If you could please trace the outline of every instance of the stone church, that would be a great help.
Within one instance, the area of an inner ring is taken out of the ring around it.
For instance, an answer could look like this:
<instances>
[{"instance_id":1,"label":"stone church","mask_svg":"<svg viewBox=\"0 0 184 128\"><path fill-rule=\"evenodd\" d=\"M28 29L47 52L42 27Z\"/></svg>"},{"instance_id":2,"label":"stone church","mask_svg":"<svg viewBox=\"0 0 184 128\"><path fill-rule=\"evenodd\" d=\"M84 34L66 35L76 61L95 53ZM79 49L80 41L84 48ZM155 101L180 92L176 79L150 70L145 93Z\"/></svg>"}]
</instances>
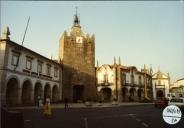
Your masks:
<instances>
[{"instance_id":1,"label":"stone church","mask_svg":"<svg viewBox=\"0 0 184 128\"><path fill-rule=\"evenodd\" d=\"M81 28L80 24L80 20L77 14L77 12L74 16L74 18L73 25L71 29L71 32L69 33L65 31L60 39L59 44L59 59L62 64L62 83L62 97L64 98L68 98L70 102L71 101L76 102L81 102L87 100L95 100L96 98L96 89L95 82L96 84L95 71L95 37L94 35L84 34Z\"/></svg>"}]
</instances>

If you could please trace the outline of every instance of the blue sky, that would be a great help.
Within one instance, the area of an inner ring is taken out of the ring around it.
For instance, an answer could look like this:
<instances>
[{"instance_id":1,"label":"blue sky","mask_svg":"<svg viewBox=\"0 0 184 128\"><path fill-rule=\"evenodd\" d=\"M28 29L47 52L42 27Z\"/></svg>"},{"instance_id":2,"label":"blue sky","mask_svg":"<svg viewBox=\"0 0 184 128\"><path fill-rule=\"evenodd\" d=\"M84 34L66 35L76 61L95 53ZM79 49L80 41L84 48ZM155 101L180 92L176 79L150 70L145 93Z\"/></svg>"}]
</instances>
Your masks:
<instances>
[{"instance_id":1,"label":"blue sky","mask_svg":"<svg viewBox=\"0 0 184 128\"><path fill-rule=\"evenodd\" d=\"M118 58L120 56L123 64L129 66L133 65L140 69L145 63L149 68L151 64L154 72L158 71L158 67L165 73L169 72L171 77L172 81L184 77L184 2L178 1L148 1L150 2L142 1L118 1L114 2L106 1L89 1L85 2L79 1L70 2L62 1L57 1L53 2L49 1L38 2L34 1L1 1L1 32L3 27L9 26L11 34L11 40L21 44L27 21L29 16L31 17L26 37L24 42L24 46L41 54L49 58L52 56L57 60L58 54L59 40L65 30L69 32L71 29L76 5L78 8L82 29L84 33L95 34L96 42L96 60L98 59L100 65L105 64L113 64L113 60L114 56Z\"/></svg>"}]
</instances>

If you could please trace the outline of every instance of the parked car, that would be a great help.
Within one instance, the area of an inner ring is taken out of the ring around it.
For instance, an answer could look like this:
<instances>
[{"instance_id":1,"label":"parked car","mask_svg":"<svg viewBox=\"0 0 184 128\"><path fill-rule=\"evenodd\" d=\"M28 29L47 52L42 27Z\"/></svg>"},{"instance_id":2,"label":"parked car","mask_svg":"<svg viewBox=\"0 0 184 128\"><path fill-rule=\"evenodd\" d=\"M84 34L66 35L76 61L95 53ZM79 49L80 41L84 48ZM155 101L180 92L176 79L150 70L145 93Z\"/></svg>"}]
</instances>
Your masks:
<instances>
[{"instance_id":1,"label":"parked car","mask_svg":"<svg viewBox=\"0 0 184 128\"><path fill-rule=\"evenodd\" d=\"M168 105L175 105L179 107L180 109L184 110L184 98L173 98L169 101Z\"/></svg>"},{"instance_id":2,"label":"parked car","mask_svg":"<svg viewBox=\"0 0 184 128\"><path fill-rule=\"evenodd\" d=\"M154 102L154 106L156 107L163 108L167 106L168 104L168 99L167 99L164 97L161 97L157 98Z\"/></svg>"},{"instance_id":3,"label":"parked car","mask_svg":"<svg viewBox=\"0 0 184 128\"><path fill-rule=\"evenodd\" d=\"M169 100L169 102L172 98L176 97L176 94L175 93L169 93L168 92L167 97Z\"/></svg>"}]
</instances>

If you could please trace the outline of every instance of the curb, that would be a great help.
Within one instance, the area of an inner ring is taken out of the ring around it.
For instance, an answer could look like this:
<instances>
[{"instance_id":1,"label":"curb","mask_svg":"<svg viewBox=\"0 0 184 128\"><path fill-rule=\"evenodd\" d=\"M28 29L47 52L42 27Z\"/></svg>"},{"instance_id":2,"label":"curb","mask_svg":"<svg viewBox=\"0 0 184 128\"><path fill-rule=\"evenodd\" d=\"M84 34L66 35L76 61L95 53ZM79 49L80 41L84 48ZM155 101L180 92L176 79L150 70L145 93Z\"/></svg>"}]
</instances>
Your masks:
<instances>
[{"instance_id":1,"label":"curb","mask_svg":"<svg viewBox=\"0 0 184 128\"><path fill-rule=\"evenodd\" d=\"M82 104L69 104L69 109L72 108L101 108L116 107L125 107L130 106L134 107L144 105L152 105L155 103L118 103L114 104L110 103L106 104L95 103L90 105ZM40 109L36 106L28 106L26 107L10 107L10 109ZM62 104L53 104L55 105L51 105L52 109L60 109L58 108L64 109L64 105Z\"/></svg>"}]
</instances>

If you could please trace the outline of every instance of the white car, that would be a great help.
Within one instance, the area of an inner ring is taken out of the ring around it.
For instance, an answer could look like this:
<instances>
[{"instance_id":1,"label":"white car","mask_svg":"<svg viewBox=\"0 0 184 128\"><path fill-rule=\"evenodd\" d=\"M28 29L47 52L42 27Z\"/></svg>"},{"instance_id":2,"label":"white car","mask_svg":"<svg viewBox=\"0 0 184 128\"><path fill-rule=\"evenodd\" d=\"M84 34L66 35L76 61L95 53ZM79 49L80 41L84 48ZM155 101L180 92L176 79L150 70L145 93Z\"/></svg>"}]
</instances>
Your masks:
<instances>
[{"instance_id":1,"label":"white car","mask_svg":"<svg viewBox=\"0 0 184 128\"><path fill-rule=\"evenodd\" d=\"M173 98L169 101L168 105L175 105L179 107L180 109L184 109L184 98Z\"/></svg>"},{"instance_id":2,"label":"white car","mask_svg":"<svg viewBox=\"0 0 184 128\"><path fill-rule=\"evenodd\" d=\"M168 92L167 97L170 102L171 99L176 97L175 93L169 93Z\"/></svg>"}]
</instances>

